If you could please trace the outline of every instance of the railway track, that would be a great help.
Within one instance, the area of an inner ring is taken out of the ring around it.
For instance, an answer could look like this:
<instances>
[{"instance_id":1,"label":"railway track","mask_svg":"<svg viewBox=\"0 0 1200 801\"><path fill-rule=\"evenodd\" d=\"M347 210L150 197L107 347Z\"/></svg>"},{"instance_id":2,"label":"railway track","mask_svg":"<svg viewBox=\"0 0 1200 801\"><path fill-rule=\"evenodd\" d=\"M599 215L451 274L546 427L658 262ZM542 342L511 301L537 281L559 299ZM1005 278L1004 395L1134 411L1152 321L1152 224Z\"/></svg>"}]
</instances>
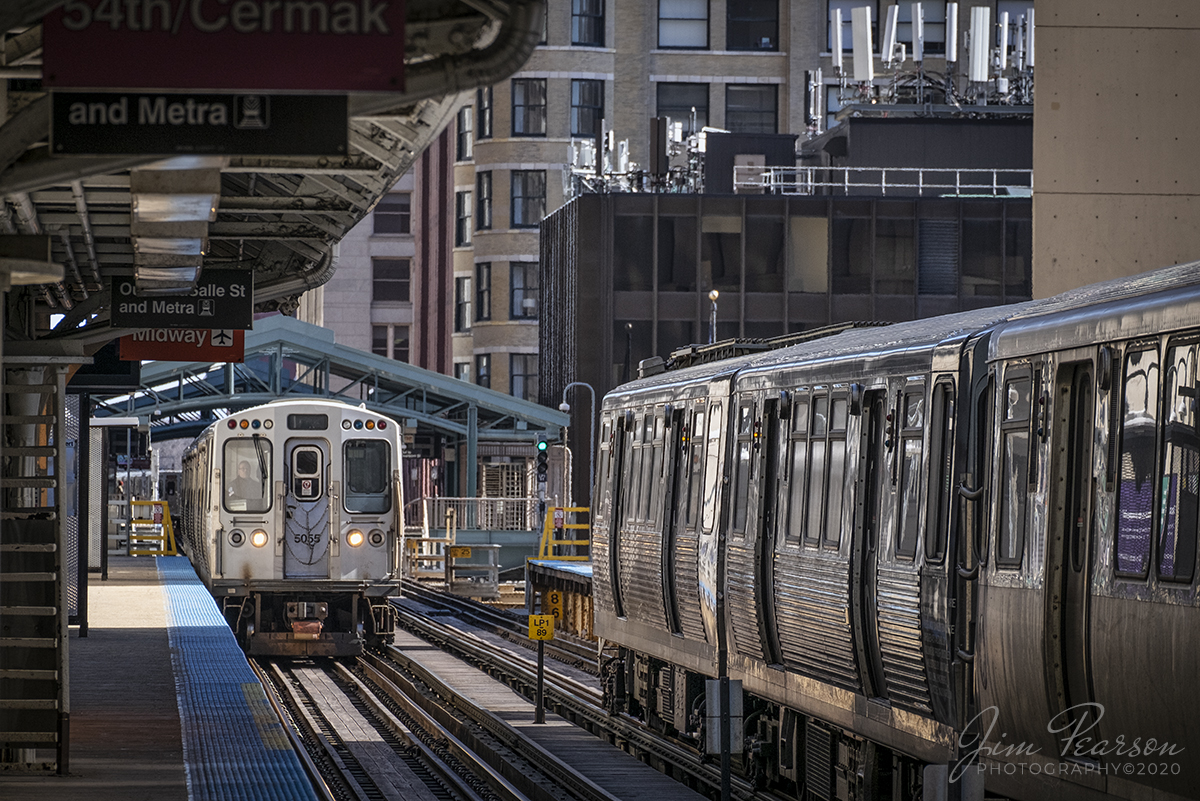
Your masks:
<instances>
[{"instance_id":1,"label":"railway track","mask_svg":"<svg viewBox=\"0 0 1200 801\"><path fill-rule=\"evenodd\" d=\"M578 668L572 675L547 661L544 690L546 706L564 718L623 749L691 788L711 797L719 796L721 780L719 767L706 760L698 750L669 740L629 716L609 714L603 703L602 693L594 676L578 676ZM432 615L403 603L396 605L399 627L476 666L531 699L535 696L537 675L536 658L531 653L505 646L451 624L450 614ZM416 658L394 646L386 650L388 657L423 679L437 685L438 677L427 672ZM748 782L735 776L732 780L732 797L738 801L773 801L779 797L757 789ZM461 599L445 600L437 597L429 602L442 610L463 604ZM474 611L462 617L473 622ZM444 687L442 691L453 694L453 688ZM428 595L427 590L422 596L422 606ZM568 666L575 657L567 657Z\"/></svg>"}]
</instances>

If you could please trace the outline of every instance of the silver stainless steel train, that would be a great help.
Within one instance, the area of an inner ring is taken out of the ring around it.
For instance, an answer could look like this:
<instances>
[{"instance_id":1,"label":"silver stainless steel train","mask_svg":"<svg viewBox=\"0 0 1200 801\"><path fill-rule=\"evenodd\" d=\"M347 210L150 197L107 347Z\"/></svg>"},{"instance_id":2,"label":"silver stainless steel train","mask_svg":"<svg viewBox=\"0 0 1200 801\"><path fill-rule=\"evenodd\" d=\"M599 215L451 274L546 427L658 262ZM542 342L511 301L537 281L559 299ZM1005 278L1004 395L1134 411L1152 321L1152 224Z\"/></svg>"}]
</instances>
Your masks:
<instances>
[{"instance_id":1,"label":"silver stainless steel train","mask_svg":"<svg viewBox=\"0 0 1200 801\"><path fill-rule=\"evenodd\" d=\"M719 680L727 676L733 699L728 745L734 770L803 799L982 797L984 791L1020 798L1198 798L1200 786L1200 604L1196 570L1200 457L1197 404L1200 347L1200 266L1199 262L1100 284L1044 300L880 327L858 327L784 347L648 374L605 397L599 437L593 539L595 630L605 647L605 690L611 706L713 750Z\"/></svg>"},{"instance_id":2,"label":"silver stainless steel train","mask_svg":"<svg viewBox=\"0 0 1200 801\"><path fill-rule=\"evenodd\" d=\"M387 597L397 594L402 502L399 475L401 440L397 425L365 408L324 400L282 400L238 412L213 424L198 437L184 455L180 512L182 546L249 654L345 656L360 654L365 646L390 642L396 622Z\"/></svg>"}]
</instances>

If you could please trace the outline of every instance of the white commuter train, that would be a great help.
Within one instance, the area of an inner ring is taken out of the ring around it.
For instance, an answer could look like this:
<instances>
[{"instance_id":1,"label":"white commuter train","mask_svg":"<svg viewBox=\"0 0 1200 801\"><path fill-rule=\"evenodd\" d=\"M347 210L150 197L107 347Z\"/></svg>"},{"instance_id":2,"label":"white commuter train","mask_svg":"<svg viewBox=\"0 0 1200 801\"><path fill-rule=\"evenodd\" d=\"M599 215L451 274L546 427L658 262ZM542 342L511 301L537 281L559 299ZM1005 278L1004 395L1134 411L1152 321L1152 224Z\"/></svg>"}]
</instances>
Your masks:
<instances>
[{"instance_id":1,"label":"white commuter train","mask_svg":"<svg viewBox=\"0 0 1200 801\"><path fill-rule=\"evenodd\" d=\"M398 591L403 502L400 478L401 439L398 425L378 413L340 402L315 400L280 400L234 413L208 427L189 447L183 459L180 542L199 575L216 600L248 655L349 656L391 640L396 621L387 599Z\"/></svg>"}]
</instances>

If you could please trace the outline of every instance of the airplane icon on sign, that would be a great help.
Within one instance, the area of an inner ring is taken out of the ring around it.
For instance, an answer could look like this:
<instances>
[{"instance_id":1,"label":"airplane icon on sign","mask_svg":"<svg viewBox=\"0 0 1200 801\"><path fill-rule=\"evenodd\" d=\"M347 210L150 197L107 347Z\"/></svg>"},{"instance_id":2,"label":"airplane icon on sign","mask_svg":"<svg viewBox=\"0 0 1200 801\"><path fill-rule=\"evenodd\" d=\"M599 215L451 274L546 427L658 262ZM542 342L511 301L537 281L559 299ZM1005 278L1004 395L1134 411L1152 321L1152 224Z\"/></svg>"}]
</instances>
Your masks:
<instances>
[{"instance_id":1,"label":"airplane icon on sign","mask_svg":"<svg viewBox=\"0 0 1200 801\"><path fill-rule=\"evenodd\" d=\"M233 345L234 339L231 329L213 329L211 336L211 345L221 347L229 347Z\"/></svg>"}]
</instances>

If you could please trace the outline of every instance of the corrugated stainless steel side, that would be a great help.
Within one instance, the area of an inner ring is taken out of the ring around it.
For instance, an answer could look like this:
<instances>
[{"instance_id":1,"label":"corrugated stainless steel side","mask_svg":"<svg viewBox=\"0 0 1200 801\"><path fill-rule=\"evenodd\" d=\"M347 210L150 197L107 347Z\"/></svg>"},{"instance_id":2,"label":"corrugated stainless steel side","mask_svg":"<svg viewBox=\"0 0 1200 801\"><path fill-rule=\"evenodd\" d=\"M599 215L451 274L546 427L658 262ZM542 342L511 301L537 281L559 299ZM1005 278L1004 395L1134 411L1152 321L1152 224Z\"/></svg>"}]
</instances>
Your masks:
<instances>
[{"instance_id":1,"label":"corrugated stainless steel side","mask_svg":"<svg viewBox=\"0 0 1200 801\"><path fill-rule=\"evenodd\" d=\"M849 619L849 568L845 558L833 553L789 552L776 552L775 575L775 598L778 633L785 664L807 675L846 689L858 690L860 686Z\"/></svg>"},{"instance_id":2,"label":"corrugated stainless steel side","mask_svg":"<svg viewBox=\"0 0 1200 801\"><path fill-rule=\"evenodd\" d=\"M592 587L593 605L596 610L615 614L615 608L610 584L611 578L609 567L611 555L610 546L609 530L607 525L600 524L592 528L591 535L591 561L593 574Z\"/></svg>"},{"instance_id":3,"label":"corrugated stainless steel side","mask_svg":"<svg viewBox=\"0 0 1200 801\"><path fill-rule=\"evenodd\" d=\"M686 638L703 642L707 640L702 617L698 570L699 556L698 538L695 533L684 530L676 535L675 548L676 561L674 566L676 600L681 632Z\"/></svg>"},{"instance_id":4,"label":"corrugated stainless steel side","mask_svg":"<svg viewBox=\"0 0 1200 801\"><path fill-rule=\"evenodd\" d=\"M889 700L896 706L925 714L931 714L930 698L921 642L919 575L910 570L880 565L877 571L877 613L879 638Z\"/></svg>"},{"instance_id":5,"label":"corrugated stainless steel side","mask_svg":"<svg viewBox=\"0 0 1200 801\"><path fill-rule=\"evenodd\" d=\"M658 531L646 528L625 528L621 532L619 561L621 594L625 615L629 619L662 629L666 627L665 609L663 599L664 577L662 573L662 537Z\"/></svg>"},{"instance_id":6,"label":"corrugated stainless steel side","mask_svg":"<svg viewBox=\"0 0 1200 801\"><path fill-rule=\"evenodd\" d=\"M727 606L737 651L746 656L760 660L764 659L762 644L761 620L756 549L742 545L730 545L727 550Z\"/></svg>"}]
</instances>

